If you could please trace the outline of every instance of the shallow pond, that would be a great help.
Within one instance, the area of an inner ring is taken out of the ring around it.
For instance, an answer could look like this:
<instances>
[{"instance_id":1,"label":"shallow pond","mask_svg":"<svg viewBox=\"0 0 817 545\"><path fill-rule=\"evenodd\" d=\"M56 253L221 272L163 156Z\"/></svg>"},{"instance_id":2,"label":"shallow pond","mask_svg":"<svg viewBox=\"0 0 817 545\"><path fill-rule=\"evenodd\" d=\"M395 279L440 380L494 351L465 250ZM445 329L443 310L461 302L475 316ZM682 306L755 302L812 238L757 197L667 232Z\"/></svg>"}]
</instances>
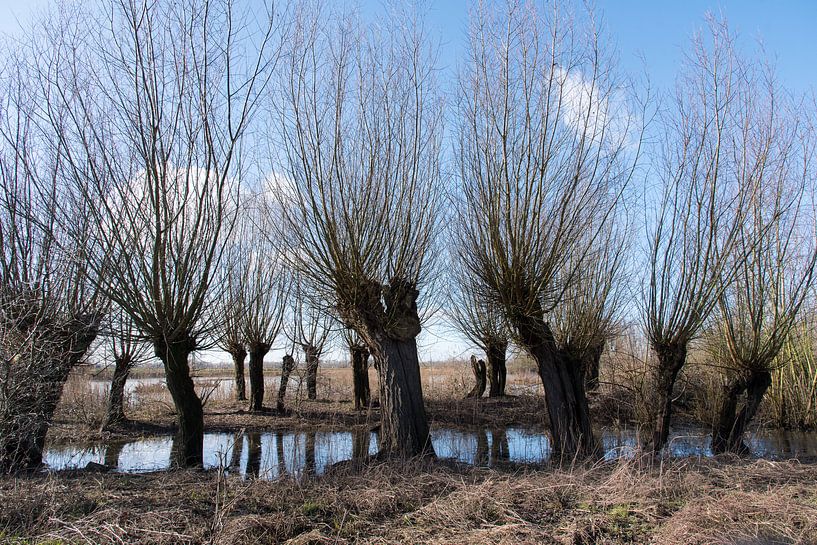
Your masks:
<instances>
[{"instance_id":1,"label":"shallow pond","mask_svg":"<svg viewBox=\"0 0 817 545\"><path fill-rule=\"evenodd\" d=\"M228 471L272 480L283 475L322 474L333 464L374 454L377 450L377 434L364 430L352 432L290 432L206 433L204 439L205 468L225 467ZM479 466L492 466L500 464L539 464L547 462L551 455L550 440L546 433L516 428L494 430L467 431L451 429L437 429L432 432L432 442L439 457ZM128 442L103 445L50 445L45 452L45 464L52 470L84 468L89 462L104 464L121 472L134 473L169 469L173 442L172 436L156 436ZM748 444L756 456L771 458L817 458L817 434L792 432L759 432L747 435ZM668 449L670 455L678 457L711 456L710 437L706 430L691 430L676 432L671 438ZM633 430L604 430L601 435L607 460L631 456L636 452L639 439Z\"/></svg>"}]
</instances>

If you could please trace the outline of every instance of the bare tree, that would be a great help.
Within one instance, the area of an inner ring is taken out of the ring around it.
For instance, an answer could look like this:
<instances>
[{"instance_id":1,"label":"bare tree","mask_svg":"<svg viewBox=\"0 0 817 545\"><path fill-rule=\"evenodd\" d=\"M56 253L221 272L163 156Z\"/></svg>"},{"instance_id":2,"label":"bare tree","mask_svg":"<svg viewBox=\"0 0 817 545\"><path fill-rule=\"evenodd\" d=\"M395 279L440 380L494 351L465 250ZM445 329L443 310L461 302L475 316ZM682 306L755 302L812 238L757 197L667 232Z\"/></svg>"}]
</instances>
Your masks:
<instances>
[{"instance_id":1,"label":"bare tree","mask_svg":"<svg viewBox=\"0 0 817 545\"><path fill-rule=\"evenodd\" d=\"M190 373L189 355L205 347L217 326L218 315L211 311L222 283L216 278L235 217L241 166L235 156L279 55L282 19L265 7L241 13L229 0L184 0L180 1L108 0L98 10L82 14L81 25L52 33L50 48L40 61L40 81L46 90L46 118L55 131L54 153L71 167L76 187L84 193L89 218L96 225L87 260L101 289L127 313L150 340L164 365L167 383L178 414L179 429L173 459L181 467L202 464L203 410Z\"/></svg>"},{"instance_id":2,"label":"bare tree","mask_svg":"<svg viewBox=\"0 0 817 545\"><path fill-rule=\"evenodd\" d=\"M289 274L285 270L277 248L264 233L271 230L266 212L269 208L268 203L263 202L263 192L253 197L243 212L242 228L238 231L241 241L240 261L237 265L240 272L238 304L240 325L243 339L250 357L249 364L250 397L249 404L251 411L262 411L265 392L264 375L264 358L271 349L282 328L288 297Z\"/></svg>"},{"instance_id":3,"label":"bare tree","mask_svg":"<svg viewBox=\"0 0 817 545\"><path fill-rule=\"evenodd\" d=\"M813 209L806 209L804 198L814 195L805 191L814 179L815 140L813 130L804 114L804 104L791 99L779 88L772 73L754 74L745 96L741 97L741 109L752 122L741 125L736 160L746 171L746 176L756 188L746 206L730 258L736 271L718 297L715 327L716 360L726 377L718 419L713 428L712 451L747 453L748 449L743 440L744 431L755 415L772 380L772 371L780 362L778 357L788 337L794 333L801 308L814 283L814 271L817 260Z\"/></svg>"},{"instance_id":4,"label":"bare tree","mask_svg":"<svg viewBox=\"0 0 817 545\"><path fill-rule=\"evenodd\" d=\"M507 376L506 355L510 339L510 335L502 309L496 305L494 301L481 295L479 288L461 274L455 275L457 287L452 291L453 297L450 307L451 318L461 333L486 354L487 363L483 362L489 385L489 397L504 396ZM472 357L472 366L475 371L479 386L481 373L478 367L473 367L476 358ZM469 392L468 397L481 397L485 389L483 384L482 391L477 395L470 395L477 392Z\"/></svg>"},{"instance_id":5,"label":"bare tree","mask_svg":"<svg viewBox=\"0 0 817 545\"><path fill-rule=\"evenodd\" d=\"M107 431L127 421L124 410L125 392L125 386L131 370L146 357L148 345L138 330L136 330L132 319L120 309L115 309L108 314L103 326L103 333L106 337L107 352L114 361L114 369L108 394L108 400L105 414L100 427L101 431Z\"/></svg>"},{"instance_id":6,"label":"bare tree","mask_svg":"<svg viewBox=\"0 0 817 545\"><path fill-rule=\"evenodd\" d=\"M304 352L306 367L307 398L311 400L317 399L317 375L321 356L332 332L332 327L333 318L323 304L317 298L315 294L309 294L301 281L296 278L292 298L292 314L288 336L291 342L301 347Z\"/></svg>"},{"instance_id":7,"label":"bare tree","mask_svg":"<svg viewBox=\"0 0 817 545\"><path fill-rule=\"evenodd\" d=\"M344 325L355 330L367 345L379 367L382 420L380 439L381 453L418 454L432 450L422 394L416 339L422 328L417 302L433 268L431 251L438 226L442 106L427 48L427 36L411 14L377 32L363 33L359 23L345 14L306 9L301 15L292 45L286 94L287 106L283 123L288 180L280 192L286 220L283 235L290 241L292 261L303 279L331 306Z\"/></svg>"},{"instance_id":8,"label":"bare tree","mask_svg":"<svg viewBox=\"0 0 817 545\"><path fill-rule=\"evenodd\" d=\"M14 52L0 64L0 246L2 250L0 257L0 473L34 469L41 465L46 434L69 373L82 361L97 335L105 303L89 281L85 265L84 244L67 233L63 227L70 222L77 232L88 233L87 211L66 186L62 162L49 153L38 124L37 106L43 97L30 86L32 79L24 61Z\"/></svg>"},{"instance_id":9,"label":"bare tree","mask_svg":"<svg viewBox=\"0 0 817 545\"><path fill-rule=\"evenodd\" d=\"M640 149L641 122L626 81L619 78L591 13L567 14L553 4L549 10L521 2L510 2L502 9L479 5L472 18L467 61L459 79L457 158L461 182L460 261L481 291L478 295L501 307L519 345L535 358L545 391L555 455L568 457L588 455L597 450L579 366L560 354L548 314L563 301L565 292L583 266L582 250L604 229L626 184L632 177Z\"/></svg>"},{"instance_id":10,"label":"bare tree","mask_svg":"<svg viewBox=\"0 0 817 545\"><path fill-rule=\"evenodd\" d=\"M710 19L707 33L696 36L684 70L677 82L675 99L661 116L658 128L662 136L659 154L654 161L662 190L655 217L649 219L647 265L649 269L649 280L643 295L643 313L647 337L657 357L656 380L656 424L651 447L657 451L665 445L669 434L674 384L685 363L690 342L697 337L740 260L733 256L740 236L744 208L752 192L753 171L740 163L749 142L740 134L743 128L757 121L749 105L754 89L746 63L736 55L732 38L723 23Z\"/></svg>"},{"instance_id":11,"label":"bare tree","mask_svg":"<svg viewBox=\"0 0 817 545\"><path fill-rule=\"evenodd\" d=\"M227 260L226 282L227 286L218 305L218 311L223 318L222 326L217 333L217 343L220 348L230 355L233 361L234 369L235 401L246 401L245 363L247 354L242 333L242 320L243 310L241 305L242 299L240 291L241 278L236 261L241 259L241 253L233 247Z\"/></svg>"},{"instance_id":12,"label":"bare tree","mask_svg":"<svg viewBox=\"0 0 817 545\"><path fill-rule=\"evenodd\" d=\"M621 281L627 264L625 259L629 246L624 227L617 227L612 220L598 230L589 230L592 236L578 242L585 246L572 256L571 260L579 260L573 277L567 285L560 303L553 311L551 321L554 337L561 356L573 363L569 364L579 369L585 389L592 390L598 387L600 362L606 343L618 333L619 326L616 314L624 304L625 284Z\"/></svg>"},{"instance_id":13,"label":"bare tree","mask_svg":"<svg viewBox=\"0 0 817 545\"><path fill-rule=\"evenodd\" d=\"M368 362L370 355L369 350L364 341L352 330L347 328L343 328L340 333L349 349L353 376L353 388L354 408L358 411L369 407L371 400L370 388L368 370L369 366Z\"/></svg>"}]
</instances>

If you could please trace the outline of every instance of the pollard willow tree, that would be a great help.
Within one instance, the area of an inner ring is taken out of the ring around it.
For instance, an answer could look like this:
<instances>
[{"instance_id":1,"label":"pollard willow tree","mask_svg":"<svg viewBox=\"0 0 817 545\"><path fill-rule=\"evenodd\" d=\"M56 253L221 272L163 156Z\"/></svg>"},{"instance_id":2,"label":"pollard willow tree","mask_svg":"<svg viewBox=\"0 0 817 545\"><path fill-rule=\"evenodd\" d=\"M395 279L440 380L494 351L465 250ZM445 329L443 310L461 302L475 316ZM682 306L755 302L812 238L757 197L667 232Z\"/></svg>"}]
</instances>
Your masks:
<instances>
[{"instance_id":1,"label":"pollard willow tree","mask_svg":"<svg viewBox=\"0 0 817 545\"><path fill-rule=\"evenodd\" d=\"M88 265L103 292L125 311L152 343L156 356L163 362L167 383L179 418L173 463L184 467L203 464L203 409L190 374L189 355L205 346L219 320L212 304L222 283L217 274L237 213L238 180L242 178L237 157L242 139L279 56L284 18L263 6L254 11L225 0L185 0L177 1L107 0L93 5L70 29L52 33L48 51L39 59L40 79L46 91L46 116L54 131L54 154L72 167L76 189L82 191L94 229L89 245Z\"/></svg>"},{"instance_id":2,"label":"pollard willow tree","mask_svg":"<svg viewBox=\"0 0 817 545\"><path fill-rule=\"evenodd\" d=\"M83 360L97 335L106 303L89 279L84 258L84 245L65 230L66 224L87 235L91 226L85 209L65 182L63 166L57 158L45 152L48 147L38 126L37 106L43 98L32 86L32 78L22 57L12 52L0 68L0 248L0 425L0 473L34 469L41 465L46 434L69 373Z\"/></svg>"},{"instance_id":3,"label":"pollard willow tree","mask_svg":"<svg viewBox=\"0 0 817 545\"><path fill-rule=\"evenodd\" d=\"M622 279L627 269L627 257L630 247L625 226L616 225L613 221L607 221L600 231L593 229L587 231L592 235L579 242L585 245L570 258L580 260L575 269L575 273L567 285L561 300L552 313L551 326L556 344L561 356L570 362L571 367L578 368L584 389L595 390L599 384L600 361L606 344L619 333L620 323L618 318L625 302L623 297L627 287Z\"/></svg>"},{"instance_id":4,"label":"pollard willow tree","mask_svg":"<svg viewBox=\"0 0 817 545\"><path fill-rule=\"evenodd\" d=\"M291 317L287 335L292 343L301 347L304 353L306 367L305 374L308 400L317 400L317 377L320 360L332 332L332 325L333 319L325 303L321 301L318 295L307 291L304 284L300 279L296 277L291 300Z\"/></svg>"},{"instance_id":5,"label":"pollard willow tree","mask_svg":"<svg viewBox=\"0 0 817 545\"><path fill-rule=\"evenodd\" d=\"M795 332L801 307L814 286L817 249L814 219L815 133L803 101L795 101L776 83L773 72L750 67L746 76L752 84L745 88L741 108L753 122L741 125L736 159L755 189L746 205L730 257L735 271L720 294L714 318L714 341L716 362L726 376L719 413L713 429L712 446L714 452L749 453L743 433L751 422L772 382L772 372L780 362L778 358L785 343Z\"/></svg>"},{"instance_id":6,"label":"pollard willow tree","mask_svg":"<svg viewBox=\"0 0 817 545\"><path fill-rule=\"evenodd\" d=\"M489 397L504 396L507 376L506 356L510 339L510 335L502 308L497 305L494 300L481 294L479 287L470 282L468 275L454 274L456 286L452 291L451 318L459 331L471 342L486 354L486 373L489 386ZM481 372L474 369L479 384ZM468 397L481 397L482 391L477 395L473 396L469 393Z\"/></svg>"},{"instance_id":7,"label":"pollard willow tree","mask_svg":"<svg viewBox=\"0 0 817 545\"><path fill-rule=\"evenodd\" d=\"M661 450L669 437L674 384L687 359L690 343L699 336L725 286L731 282L743 259L733 254L738 248L746 206L757 186L754 176L758 173L748 161L751 145L744 131L761 121L751 106L752 94L759 91L745 61L737 56L733 41L724 23L711 18L706 32L696 36L681 75L678 79L674 98L659 116L660 145L653 162L661 190L655 216L648 219L647 263L649 278L643 293L642 312L647 338L657 358L655 372L656 404L655 426L651 447L656 452Z\"/></svg>"},{"instance_id":8,"label":"pollard willow tree","mask_svg":"<svg viewBox=\"0 0 817 545\"><path fill-rule=\"evenodd\" d=\"M358 332L376 361L380 378L381 427L380 454L415 455L432 451L422 392L416 337L421 333L420 295L434 269L433 255L441 198L440 150L442 105L424 32L409 16L386 28L364 32L361 23L343 14L305 10L301 15L290 53L284 126L289 181L280 193L286 221L283 236L290 242L292 262L303 279L330 305L344 325Z\"/></svg>"},{"instance_id":9,"label":"pollard willow tree","mask_svg":"<svg viewBox=\"0 0 817 545\"><path fill-rule=\"evenodd\" d=\"M127 422L127 418L125 414L125 387L131 371L134 367L146 359L148 352L149 345L145 343L141 333L135 328L132 318L120 309L114 308L109 311L103 323L104 352L107 357L113 360L113 372L109 389L105 413L99 431L109 431Z\"/></svg>"},{"instance_id":10,"label":"pollard willow tree","mask_svg":"<svg viewBox=\"0 0 817 545\"><path fill-rule=\"evenodd\" d=\"M249 409L255 412L264 411L265 384L264 379L264 358L270 351L283 326L290 280L277 246L265 234L272 230L270 223L273 219L266 214L270 207L266 200L266 193L260 192L254 195L243 209L238 236L239 260L234 264L238 291L237 319L240 326L242 339L249 355L249 376L250 388Z\"/></svg>"},{"instance_id":11,"label":"pollard willow tree","mask_svg":"<svg viewBox=\"0 0 817 545\"><path fill-rule=\"evenodd\" d=\"M502 308L518 344L534 357L545 391L555 456L570 457L588 455L596 450L585 392L577 365L559 354L548 313L562 301L564 292L583 265L583 241L595 239L611 216L624 188L633 175L640 149L641 125L627 83L620 79L590 12L569 16L554 4L548 10L529 3L510 2L503 8L480 5L472 17L468 57L460 75L456 141L462 203L459 221L460 260L482 292Z\"/></svg>"},{"instance_id":12,"label":"pollard willow tree","mask_svg":"<svg viewBox=\"0 0 817 545\"><path fill-rule=\"evenodd\" d=\"M226 286L223 294L218 303L218 311L222 317L221 326L215 333L215 342L220 349L229 354L233 362L234 372L234 396L236 401L246 401L245 361L247 356L247 352L241 329L241 321L242 313L239 275L236 260L241 260L241 253L237 247L232 247L227 253L225 277Z\"/></svg>"},{"instance_id":13,"label":"pollard willow tree","mask_svg":"<svg viewBox=\"0 0 817 545\"><path fill-rule=\"evenodd\" d=\"M348 328L342 328L340 336L349 350L353 379L353 387L354 409L357 411L370 407L371 395L368 370L369 370L369 365L368 361L370 356L369 350L365 343L355 331Z\"/></svg>"}]
</instances>

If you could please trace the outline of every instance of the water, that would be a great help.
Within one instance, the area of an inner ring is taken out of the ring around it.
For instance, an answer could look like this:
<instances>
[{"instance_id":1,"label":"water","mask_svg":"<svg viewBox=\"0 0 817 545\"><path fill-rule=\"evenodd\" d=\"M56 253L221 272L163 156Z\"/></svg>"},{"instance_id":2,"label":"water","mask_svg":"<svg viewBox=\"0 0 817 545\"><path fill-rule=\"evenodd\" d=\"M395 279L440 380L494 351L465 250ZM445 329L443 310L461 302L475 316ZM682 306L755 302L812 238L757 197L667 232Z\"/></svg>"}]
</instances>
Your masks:
<instances>
[{"instance_id":1,"label":"water","mask_svg":"<svg viewBox=\"0 0 817 545\"><path fill-rule=\"evenodd\" d=\"M226 376L224 377L194 377L194 384L200 395L211 396L224 399L233 397L235 385L234 378ZM147 378L132 378L125 382L125 396L132 404L136 404L141 398L141 391L150 391L157 387L166 388L166 379L162 377L149 377ZM110 387L110 380L90 380L89 383L92 391L101 395L106 395ZM277 392L280 382L280 376L265 377L265 388L271 392ZM300 378L296 373L290 376L289 388L298 390L300 383Z\"/></svg>"},{"instance_id":2,"label":"water","mask_svg":"<svg viewBox=\"0 0 817 545\"><path fill-rule=\"evenodd\" d=\"M351 432L291 432L207 433L204 438L204 464L206 468L226 467L229 472L266 479L274 479L285 475L298 476L307 473L321 475L335 463L361 458L377 452L377 434L364 430ZM550 438L544 433L520 428L469 431L450 429L432 430L432 442L439 457L479 466L542 464L551 458ZM129 442L104 445L51 445L45 452L45 463L51 470L80 469L92 462L116 468L118 472L135 473L169 469L173 442L172 436L156 436ZM817 458L817 434L792 432L759 432L747 435L747 441L754 455L769 458ZM704 430L689 429L676 432L670 439L667 452L674 457L711 457L711 436ZM633 430L603 430L602 439L606 460L632 456L638 449L639 439Z\"/></svg>"}]
</instances>

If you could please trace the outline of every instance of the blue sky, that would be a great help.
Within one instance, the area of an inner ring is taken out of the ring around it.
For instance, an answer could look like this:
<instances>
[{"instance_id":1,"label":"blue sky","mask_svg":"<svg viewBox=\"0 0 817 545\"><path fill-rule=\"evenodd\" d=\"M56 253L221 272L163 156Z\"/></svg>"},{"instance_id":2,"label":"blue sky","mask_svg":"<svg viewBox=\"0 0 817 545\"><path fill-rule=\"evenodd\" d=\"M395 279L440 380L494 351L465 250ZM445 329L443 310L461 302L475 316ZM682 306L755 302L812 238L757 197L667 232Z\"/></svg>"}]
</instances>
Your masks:
<instances>
[{"instance_id":1,"label":"blue sky","mask_svg":"<svg viewBox=\"0 0 817 545\"><path fill-rule=\"evenodd\" d=\"M740 44L751 45L759 38L764 43L766 51L775 59L781 82L794 91L803 92L817 87L817 64L814 57L817 52L817 1L729 0L666 0L662 1L632 0L597 0L596 5L619 53L622 67L633 75L639 75L646 70L654 87L664 90L671 86L693 32L704 25L704 16L708 11L725 16L732 30L738 33ZM430 30L441 38L440 63L452 74L465 46L469 0L426 0ZM466 355L467 345L454 337L449 329L431 326L420 340L421 352L427 360ZM33 11L44 9L49 0L0 0L0 33L18 33L18 21L25 23ZM360 0L352 3L360 5L365 15L377 13L384 5L384 0Z\"/></svg>"},{"instance_id":2,"label":"blue sky","mask_svg":"<svg viewBox=\"0 0 817 545\"><path fill-rule=\"evenodd\" d=\"M722 13L746 43L761 37L768 52L776 57L781 78L785 84L799 91L809 90L817 80L817 62L813 59L817 51L817 0L597 0L596 5L603 17L619 51L622 65L628 71L639 73L643 70L639 54L644 56L647 70L654 85L663 87L671 84L682 54L694 30L701 26L705 12ZM464 46L469 4L468 0L424 0L429 10L429 24L442 39L441 62L448 68L455 68L458 56ZM17 20L26 21L32 11L46 6L49 0L0 0L0 32L12 33L17 31ZM362 5L364 12L377 12L384 4L384 0L360 0L351 3Z\"/></svg>"},{"instance_id":3,"label":"blue sky","mask_svg":"<svg viewBox=\"0 0 817 545\"><path fill-rule=\"evenodd\" d=\"M817 81L817 63L814 58L817 53L817 1L811 0L786 1L756 0L597 0L596 5L618 50L622 67L636 76L644 72L644 61L653 85L661 87L671 86L683 53L694 31L704 25L704 17L707 12L724 15L733 30L738 33L740 43L752 45L758 38L762 40L768 52L776 60L780 77L785 84L798 91L808 91ZM428 0L429 23L442 38L441 63L453 69L465 43L469 4L467 0ZM383 4L382 0L367 0L362 3L366 11L373 11Z\"/></svg>"}]
</instances>

